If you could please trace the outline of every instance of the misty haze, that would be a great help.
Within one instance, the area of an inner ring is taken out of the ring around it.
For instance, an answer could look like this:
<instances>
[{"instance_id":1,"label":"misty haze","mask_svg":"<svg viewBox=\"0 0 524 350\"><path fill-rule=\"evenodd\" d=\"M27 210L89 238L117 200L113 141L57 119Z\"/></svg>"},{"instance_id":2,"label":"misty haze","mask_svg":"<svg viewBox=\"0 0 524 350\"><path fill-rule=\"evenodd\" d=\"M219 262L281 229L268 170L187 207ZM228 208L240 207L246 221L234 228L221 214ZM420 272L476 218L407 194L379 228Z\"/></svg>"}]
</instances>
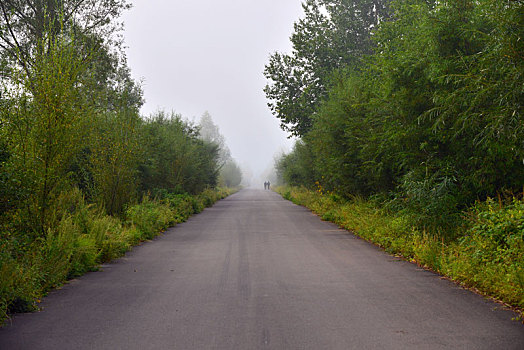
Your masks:
<instances>
[{"instance_id":1,"label":"misty haze","mask_svg":"<svg viewBox=\"0 0 524 350\"><path fill-rule=\"evenodd\" d=\"M263 89L267 81L262 73L269 56L276 51L291 51L289 39L293 29L293 23L302 13L301 0L239 1L174 1L144 0L133 2L133 8L124 13L126 53L133 77L143 82L145 103L141 110L143 114L148 115L160 109L179 113L183 118L198 121L207 110L224 136L232 156L243 169L248 183L252 181L254 186L262 186L264 179L272 169L275 157L290 150L293 143L280 128L278 120L271 115Z\"/></svg>"},{"instance_id":2,"label":"misty haze","mask_svg":"<svg viewBox=\"0 0 524 350\"><path fill-rule=\"evenodd\" d=\"M519 0L0 0L0 349L314 349L524 349L524 3Z\"/></svg>"}]
</instances>

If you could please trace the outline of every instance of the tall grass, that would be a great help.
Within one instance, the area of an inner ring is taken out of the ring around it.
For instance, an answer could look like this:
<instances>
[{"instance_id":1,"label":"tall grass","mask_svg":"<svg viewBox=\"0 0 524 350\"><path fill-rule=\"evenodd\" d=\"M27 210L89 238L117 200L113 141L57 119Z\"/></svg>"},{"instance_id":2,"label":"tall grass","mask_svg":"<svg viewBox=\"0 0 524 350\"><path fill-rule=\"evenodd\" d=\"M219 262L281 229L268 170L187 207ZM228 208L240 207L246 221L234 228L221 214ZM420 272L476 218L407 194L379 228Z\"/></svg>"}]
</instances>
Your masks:
<instances>
[{"instance_id":1,"label":"tall grass","mask_svg":"<svg viewBox=\"0 0 524 350\"><path fill-rule=\"evenodd\" d=\"M452 239L444 239L442 235L417 229L409 215L389 212L371 201L356 197L348 201L342 200L336 195L294 187L281 187L276 190L287 199L311 209L325 220L331 221L363 238L384 248L387 252L398 255L431 269L456 281L467 287L472 287L483 294L500 300L519 309L524 308L524 199L514 199L504 204L490 199L478 203L464 213L462 221Z\"/></svg>"},{"instance_id":2,"label":"tall grass","mask_svg":"<svg viewBox=\"0 0 524 350\"><path fill-rule=\"evenodd\" d=\"M79 276L89 271L97 270L99 264L121 256L133 246L145 240L151 239L172 225L185 221L193 214L199 212L232 193L231 189L207 189L198 195L179 195L165 194L156 198L144 197L140 203L129 206L122 218L106 215L104 211L95 206L86 204L80 191L74 190L62 194L58 201L60 205L53 212L56 222L55 229L51 230L43 237L25 242L22 234L5 232L0 237L0 323L8 319L10 313L31 311L37 309L39 300L51 289L62 284L68 279Z\"/></svg>"}]
</instances>

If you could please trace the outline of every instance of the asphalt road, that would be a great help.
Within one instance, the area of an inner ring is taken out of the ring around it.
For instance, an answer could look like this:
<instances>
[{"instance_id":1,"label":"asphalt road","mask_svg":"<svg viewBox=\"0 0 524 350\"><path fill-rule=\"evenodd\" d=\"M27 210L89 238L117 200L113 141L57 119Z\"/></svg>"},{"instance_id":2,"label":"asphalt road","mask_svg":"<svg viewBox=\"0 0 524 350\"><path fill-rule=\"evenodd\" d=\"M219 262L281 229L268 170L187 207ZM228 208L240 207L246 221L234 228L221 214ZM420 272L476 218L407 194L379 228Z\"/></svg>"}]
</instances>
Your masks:
<instances>
[{"instance_id":1,"label":"asphalt road","mask_svg":"<svg viewBox=\"0 0 524 350\"><path fill-rule=\"evenodd\" d=\"M511 320L514 314L417 266L385 254L374 246L318 218L306 209L285 201L273 192L261 190L243 190L166 232L163 236L137 247L123 258L104 266L101 271L88 274L51 293L42 303L43 312L14 316L12 324L0 329L0 349L335 349L524 349L524 325Z\"/></svg>"}]
</instances>

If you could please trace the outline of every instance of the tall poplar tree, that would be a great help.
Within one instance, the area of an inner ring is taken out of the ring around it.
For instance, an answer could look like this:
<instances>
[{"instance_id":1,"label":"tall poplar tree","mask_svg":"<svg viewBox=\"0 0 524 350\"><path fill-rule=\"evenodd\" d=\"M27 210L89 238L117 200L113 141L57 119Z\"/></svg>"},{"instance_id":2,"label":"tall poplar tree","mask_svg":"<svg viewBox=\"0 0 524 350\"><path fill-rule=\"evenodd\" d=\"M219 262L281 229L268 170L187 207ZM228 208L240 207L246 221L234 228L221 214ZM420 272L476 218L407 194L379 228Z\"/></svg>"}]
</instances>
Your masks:
<instances>
[{"instance_id":1,"label":"tall poplar tree","mask_svg":"<svg viewBox=\"0 0 524 350\"><path fill-rule=\"evenodd\" d=\"M388 18L388 0L307 0L302 4L306 16L295 23L291 41L294 49L291 54L275 52L265 67L264 74L269 81L264 90L269 101L268 105L275 116L280 119L282 129L294 136L303 136L312 128L312 119L321 101L325 98L329 80L334 70L350 66L358 67L362 58L372 52L374 45L371 39L372 32L380 22Z\"/></svg>"}]
</instances>

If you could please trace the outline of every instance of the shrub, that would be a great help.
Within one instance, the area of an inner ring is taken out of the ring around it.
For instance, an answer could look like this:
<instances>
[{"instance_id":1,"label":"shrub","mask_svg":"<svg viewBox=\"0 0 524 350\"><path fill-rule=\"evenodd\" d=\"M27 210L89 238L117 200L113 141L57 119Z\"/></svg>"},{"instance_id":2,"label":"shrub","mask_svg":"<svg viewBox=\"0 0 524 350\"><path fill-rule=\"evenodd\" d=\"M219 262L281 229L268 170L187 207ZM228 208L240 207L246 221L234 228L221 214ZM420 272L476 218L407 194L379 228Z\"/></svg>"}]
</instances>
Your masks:
<instances>
[{"instance_id":1,"label":"shrub","mask_svg":"<svg viewBox=\"0 0 524 350\"><path fill-rule=\"evenodd\" d=\"M166 203L158 203L151 201L148 197L144 197L142 203L131 206L126 210L126 216L130 224L136 226L142 235L143 239L151 239L160 231L166 229L171 224L175 222L173 218L171 207Z\"/></svg>"},{"instance_id":2,"label":"shrub","mask_svg":"<svg viewBox=\"0 0 524 350\"><path fill-rule=\"evenodd\" d=\"M99 252L99 256L96 262L105 262L122 255L127 250L128 246L125 239L122 234L123 229L120 220L114 217L103 215L97 212L92 212L90 220L87 224L85 236L92 240Z\"/></svg>"},{"instance_id":3,"label":"shrub","mask_svg":"<svg viewBox=\"0 0 524 350\"><path fill-rule=\"evenodd\" d=\"M524 307L524 200L513 199L506 206L489 199L484 202L478 202L468 213L466 223L467 227L462 238L451 247L452 254L448 254L447 265L444 272L486 293L493 294L509 303L522 307Z\"/></svg>"},{"instance_id":4,"label":"shrub","mask_svg":"<svg viewBox=\"0 0 524 350\"><path fill-rule=\"evenodd\" d=\"M302 188L280 186L277 190L296 203L308 207L326 220L330 220L362 237L384 248L387 252L399 255L447 276L467 286L476 288L485 294L498 298L509 304L519 307L524 307L524 199L513 199L505 204L490 199L477 203L463 215L462 224L455 233L455 239L424 230L420 231L410 212L402 211L391 212L377 205L376 201L355 197L347 201L334 200L331 196Z\"/></svg>"},{"instance_id":5,"label":"shrub","mask_svg":"<svg viewBox=\"0 0 524 350\"><path fill-rule=\"evenodd\" d=\"M61 284L66 280L97 269L97 265L123 255L130 247L144 240L152 238L172 224L186 220L190 215L196 212L195 207L200 210L229 194L229 190L208 190L197 196L164 193L161 199L153 200L146 196L141 203L130 206L126 209L127 222L123 223L119 218L106 215L102 209L86 204L80 191L73 190L58 197L57 202L61 204L49 214L57 224L54 230L49 229L45 236L32 240L31 235L11 235L4 231L0 240L0 320L5 320L9 313L36 310L35 300L42 297L48 290Z\"/></svg>"},{"instance_id":6,"label":"shrub","mask_svg":"<svg viewBox=\"0 0 524 350\"><path fill-rule=\"evenodd\" d=\"M30 271L20 264L10 253L9 249L4 243L0 250L0 320L6 319L8 312L23 312L35 310L35 305L34 301L38 294L36 283Z\"/></svg>"}]
</instances>

